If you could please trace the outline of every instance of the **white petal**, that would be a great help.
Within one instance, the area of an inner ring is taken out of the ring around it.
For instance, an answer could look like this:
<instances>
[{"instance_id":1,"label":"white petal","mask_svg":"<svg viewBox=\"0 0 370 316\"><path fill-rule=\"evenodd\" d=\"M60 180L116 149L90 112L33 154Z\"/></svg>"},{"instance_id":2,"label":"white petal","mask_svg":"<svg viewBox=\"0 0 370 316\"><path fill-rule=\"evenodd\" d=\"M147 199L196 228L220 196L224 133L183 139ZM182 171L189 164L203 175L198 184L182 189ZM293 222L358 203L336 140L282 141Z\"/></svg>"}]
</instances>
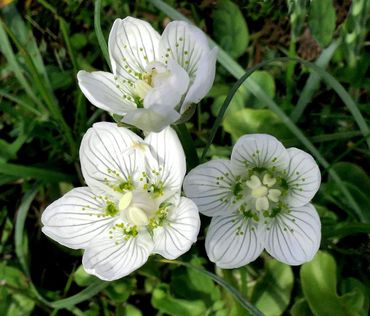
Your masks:
<instances>
[{"instance_id":1,"label":"white petal","mask_svg":"<svg viewBox=\"0 0 370 316\"><path fill-rule=\"evenodd\" d=\"M110 281L126 276L146 263L154 245L147 233L143 235L141 233L136 237L130 238L127 240L123 239L117 245L114 239L102 238L98 240L94 240L84 252L82 263L87 273L92 274L103 280Z\"/></svg>"},{"instance_id":2,"label":"white petal","mask_svg":"<svg viewBox=\"0 0 370 316\"><path fill-rule=\"evenodd\" d=\"M63 245L73 249L77 249L86 248L90 241L100 235L104 234L108 235L108 231L115 219L111 217L97 217L104 213L106 205L103 201L95 196L89 188L85 187L80 187L72 190L59 199L48 206L43 213L41 219L43 226L42 231L49 237Z\"/></svg>"},{"instance_id":3,"label":"white petal","mask_svg":"<svg viewBox=\"0 0 370 316\"><path fill-rule=\"evenodd\" d=\"M208 54L204 55L200 61L199 61L197 69L195 73L195 78L191 85L189 90L183 102L181 109L181 113L183 113L189 108L192 103L198 103L201 99L205 97L211 88L213 84L215 76L217 53L218 53L217 48L213 48Z\"/></svg>"},{"instance_id":4,"label":"white petal","mask_svg":"<svg viewBox=\"0 0 370 316\"><path fill-rule=\"evenodd\" d=\"M173 21L168 24L165 29L160 40L159 49L161 60L165 62L173 58L179 65L187 71L192 81L195 76L195 73L203 56L209 52L209 48L206 36L200 29L186 22L180 21Z\"/></svg>"},{"instance_id":5,"label":"white petal","mask_svg":"<svg viewBox=\"0 0 370 316\"><path fill-rule=\"evenodd\" d=\"M146 132L159 132L175 122L180 118L180 114L175 110L164 107L159 105L148 109L140 108L134 111L130 112L126 114L122 121L128 124L135 126L140 129Z\"/></svg>"},{"instance_id":6,"label":"white petal","mask_svg":"<svg viewBox=\"0 0 370 316\"><path fill-rule=\"evenodd\" d=\"M292 206L300 206L310 202L320 187L321 177L319 167L311 155L297 148L289 148L288 151L290 158L290 164L289 164L287 180L289 188L287 199L287 203Z\"/></svg>"},{"instance_id":7,"label":"white petal","mask_svg":"<svg viewBox=\"0 0 370 316\"><path fill-rule=\"evenodd\" d=\"M145 67L148 63L158 59L158 47L160 35L154 30L150 24L144 21L130 17L123 19L116 19L109 35L109 40L108 44L113 73L118 74L129 80L135 80L139 78L138 74L145 72Z\"/></svg>"},{"instance_id":8,"label":"white petal","mask_svg":"<svg viewBox=\"0 0 370 316\"><path fill-rule=\"evenodd\" d=\"M196 167L185 177L184 184L184 191L186 196L194 201L202 214L208 216L229 215L240 206L232 203L234 198L233 189L236 182L230 168L230 161L218 159L219 160L212 160Z\"/></svg>"},{"instance_id":9,"label":"white petal","mask_svg":"<svg viewBox=\"0 0 370 316\"><path fill-rule=\"evenodd\" d=\"M263 232L261 229L261 225L250 219L246 220L241 214L235 214L230 216L219 216L212 218L210 226L208 230L205 243L207 254L210 260L215 263L218 267L228 269L237 268L243 266L256 259L261 253L263 249Z\"/></svg>"},{"instance_id":10,"label":"white petal","mask_svg":"<svg viewBox=\"0 0 370 316\"><path fill-rule=\"evenodd\" d=\"M79 86L86 97L91 103L97 107L110 112L121 115L133 110L136 109L136 104L123 96L130 95L130 91L121 84L118 88L114 75L110 73L100 71L89 73L85 71L79 71L77 75Z\"/></svg>"},{"instance_id":11,"label":"white petal","mask_svg":"<svg viewBox=\"0 0 370 316\"><path fill-rule=\"evenodd\" d=\"M110 189L130 180L134 181L139 175L136 173L144 170L143 165L142 151L135 148L144 141L135 134L126 128L120 127L113 123L101 122L95 124L87 131L82 140L80 150L80 157L82 172L85 180L89 187L97 190L110 191Z\"/></svg>"},{"instance_id":12,"label":"white petal","mask_svg":"<svg viewBox=\"0 0 370 316\"><path fill-rule=\"evenodd\" d=\"M315 209L312 204L308 204L297 208L292 207L290 212L285 212L277 215L268 225L269 229L266 233L265 247L267 252L276 259L284 263L291 265L298 265L311 260L319 249L321 237L321 226L320 219Z\"/></svg>"},{"instance_id":13,"label":"white petal","mask_svg":"<svg viewBox=\"0 0 370 316\"><path fill-rule=\"evenodd\" d=\"M189 199L181 197L179 205L173 207L168 214L167 223L163 226L155 229L153 238L155 243L154 253L157 253L170 260L175 259L189 250L192 244L196 242L200 227L200 221L198 209L194 203Z\"/></svg>"},{"instance_id":14,"label":"white petal","mask_svg":"<svg viewBox=\"0 0 370 316\"><path fill-rule=\"evenodd\" d=\"M185 155L179 139L175 131L172 128L168 127L159 133L150 133L145 139L145 141L149 146L151 154L146 156L146 171L151 181L158 182L162 182L165 191L177 192L181 192L181 188L186 170L186 164Z\"/></svg>"},{"instance_id":15,"label":"white petal","mask_svg":"<svg viewBox=\"0 0 370 316\"><path fill-rule=\"evenodd\" d=\"M290 158L288 152L282 144L273 136L265 134L253 134L242 136L236 143L233 149L231 157L231 167L235 174L245 174L250 169L255 167L262 168L266 168L270 170L275 170L285 171L288 167Z\"/></svg>"}]
</instances>

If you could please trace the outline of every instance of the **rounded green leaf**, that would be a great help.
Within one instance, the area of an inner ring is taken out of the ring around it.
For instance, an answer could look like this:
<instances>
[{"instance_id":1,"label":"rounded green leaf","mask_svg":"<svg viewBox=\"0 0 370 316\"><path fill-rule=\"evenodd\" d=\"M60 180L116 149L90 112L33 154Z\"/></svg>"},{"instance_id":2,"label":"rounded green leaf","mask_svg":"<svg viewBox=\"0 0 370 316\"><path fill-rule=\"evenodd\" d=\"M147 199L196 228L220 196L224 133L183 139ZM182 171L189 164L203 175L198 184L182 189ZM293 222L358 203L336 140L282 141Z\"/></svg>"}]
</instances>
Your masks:
<instances>
[{"instance_id":1,"label":"rounded green leaf","mask_svg":"<svg viewBox=\"0 0 370 316\"><path fill-rule=\"evenodd\" d=\"M219 45L233 57L236 58L242 55L246 51L249 40L249 34L246 22L238 6L229 0L221 0L217 2L217 7L213 13L213 22L214 36Z\"/></svg>"}]
</instances>

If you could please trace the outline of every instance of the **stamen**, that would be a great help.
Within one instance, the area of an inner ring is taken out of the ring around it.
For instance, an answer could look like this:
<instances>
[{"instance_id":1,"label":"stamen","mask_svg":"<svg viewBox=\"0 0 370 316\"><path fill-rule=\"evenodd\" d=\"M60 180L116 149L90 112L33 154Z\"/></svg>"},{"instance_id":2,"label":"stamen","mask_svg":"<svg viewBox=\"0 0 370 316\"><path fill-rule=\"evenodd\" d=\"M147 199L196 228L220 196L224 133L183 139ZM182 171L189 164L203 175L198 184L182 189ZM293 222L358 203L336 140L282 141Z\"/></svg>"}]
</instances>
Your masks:
<instances>
[{"instance_id":1,"label":"stamen","mask_svg":"<svg viewBox=\"0 0 370 316\"><path fill-rule=\"evenodd\" d=\"M121 198L119 202L119 203L118 207L120 211L127 209L127 207L131 204L133 196L132 192L126 192Z\"/></svg>"},{"instance_id":2,"label":"stamen","mask_svg":"<svg viewBox=\"0 0 370 316\"><path fill-rule=\"evenodd\" d=\"M134 85L134 89L135 95L136 95L142 99L144 99L147 94L152 87L145 81L143 80L137 80Z\"/></svg>"}]
</instances>

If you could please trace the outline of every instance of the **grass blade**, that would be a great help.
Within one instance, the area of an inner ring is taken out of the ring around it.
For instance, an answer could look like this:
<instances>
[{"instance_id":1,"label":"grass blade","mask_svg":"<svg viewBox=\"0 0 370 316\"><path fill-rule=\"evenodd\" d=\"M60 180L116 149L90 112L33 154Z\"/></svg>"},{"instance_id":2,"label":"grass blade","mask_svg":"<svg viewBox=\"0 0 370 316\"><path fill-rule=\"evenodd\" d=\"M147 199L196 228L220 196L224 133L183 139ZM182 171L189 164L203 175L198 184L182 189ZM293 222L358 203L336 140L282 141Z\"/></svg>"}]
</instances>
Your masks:
<instances>
[{"instance_id":1,"label":"grass blade","mask_svg":"<svg viewBox=\"0 0 370 316\"><path fill-rule=\"evenodd\" d=\"M33 106L28 104L28 103L21 99L17 97L10 94L4 90L2 89L0 89L0 96L4 97L15 103L16 103L20 106L25 110L31 112L36 115L40 117L44 115L43 114Z\"/></svg>"},{"instance_id":2,"label":"grass blade","mask_svg":"<svg viewBox=\"0 0 370 316\"><path fill-rule=\"evenodd\" d=\"M29 276L29 270L27 262L27 258L28 254L23 250L25 249L23 245L24 238L24 232L25 232L24 228L25 222L29 208L37 193L39 189L39 186L34 186L31 190L26 193L22 200L17 212L15 227L15 236L14 234L15 242L15 251L18 258L23 269L27 276Z\"/></svg>"},{"instance_id":3,"label":"grass blade","mask_svg":"<svg viewBox=\"0 0 370 316\"><path fill-rule=\"evenodd\" d=\"M4 28L4 23L0 18L0 50L6 58L15 76L20 84L27 94L39 108L44 110L46 112L47 110L34 93L33 90L24 76L23 71L18 62L11 46L7 35Z\"/></svg>"},{"instance_id":4,"label":"grass blade","mask_svg":"<svg viewBox=\"0 0 370 316\"><path fill-rule=\"evenodd\" d=\"M56 301L52 302L49 302L48 305L54 308L60 309L63 308L69 308L75 305L91 298L97 294L105 288L110 284L110 282L100 281L102 280L97 280L80 292L70 297Z\"/></svg>"},{"instance_id":5,"label":"grass blade","mask_svg":"<svg viewBox=\"0 0 370 316\"><path fill-rule=\"evenodd\" d=\"M100 14L101 12L101 0L96 0L95 2L94 19L94 23L95 31L98 41L100 47L104 57L110 69L111 69L110 59L109 56L107 44L102 31L101 26Z\"/></svg>"},{"instance_id":6,"label":"grass blade","mask_svg":"<svg viewBox=\"0 0 370 316\"><path fill-rule=\"evenodd\" d=\"M292 112L290 117L293 122L297 122L301 116L309 102L311 101L312 97L315 92L319 87L321 77L315 72L311 72L308 78L304 87L301 92L296 106ZM317 66L325 69L339 45L340 41L339 40L334 42L322 52L316 62Z\"/></svg>"},{"instance_id":7,"label":"grass blade","mask_svg":"<svg viewBox=\"0 0 370 316\"><path fill-rule=\"evenodd\" d=\"M49 182L71 182L77 179L74 175L70 175L65 173L36 167L26 166L15 164L0 162L0 174L8 175L9 176L14 176L23 179L32 178Z\"/></svg>"}]
</instances>

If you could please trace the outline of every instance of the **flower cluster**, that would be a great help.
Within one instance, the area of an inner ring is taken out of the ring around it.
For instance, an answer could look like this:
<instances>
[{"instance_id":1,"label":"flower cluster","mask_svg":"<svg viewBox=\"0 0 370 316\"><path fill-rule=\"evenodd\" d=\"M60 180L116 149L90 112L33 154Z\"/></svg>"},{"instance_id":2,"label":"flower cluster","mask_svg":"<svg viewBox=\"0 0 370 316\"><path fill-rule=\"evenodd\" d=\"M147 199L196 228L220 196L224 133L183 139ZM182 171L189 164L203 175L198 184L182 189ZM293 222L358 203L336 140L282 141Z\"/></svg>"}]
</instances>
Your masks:
<instances>
[{"instance_id":1,"label":"flower cluster","mask_svg":"<svg viewBox=\"0 0 370 316\"><path fill-rule=\"evenodd\" d=\"M279 261L292 265L298 265L311 260L319 248L321 237L321 230L320 219L313 205L309 203L319 188L321 178L319 169L316 163L310 155L296 148L285 149L283 145L273 136L260 134L242 136L234 146L230 160L214 160L198 166L187 175L184 182L184 190L187 196L196 203L201 213L213 217L206 237L206 249L209 259L222 268L234 268L242 266L256 259L264 249Z\"/></svg>"},{"instance_id":2,"label":"flower cluster","mask_svg":"<svg viewBox=\"0 0 370 316\"><path fill-rule=\"evenodd\" d=\"M44 233L61 244L71 248L84 250L82 262L85 270L104 280L114 280L127 275L145 264L151 254L159 254L168 259L174 259L185 253L196 240L200 227L199 211L212 219L206 238L206 250L210 259L223 269L240 267L257 258L264 249L277 259L288 264L296 265L310 260L318 250L321 237L319 216L310 202L320 185L320 171L312 157L299 149L293 148L286 149L277 139L268 135L246 135L239 139L232 152L231 160L212 160L193 169L184 179L186 171L185 155L177 135L169 125L185 121L193 114L194 106L210 91L215 75L216 49L210 49L205 35L197 28L187 23L178 21L169 23L161 36L146 22L129 17L115 21L109 36L109 49L112 73L98 71L90 73L81 70L77 75L80 88L92 104L119 116L122 122L140 128L146 136L145 140L119 124L103 122L97 123L87 131L81 142L80 155L82 173L87 186L73 189L47 207L41 218ZM182 185L187 197L181 196Z\"/></svg>"}]
</instances>

